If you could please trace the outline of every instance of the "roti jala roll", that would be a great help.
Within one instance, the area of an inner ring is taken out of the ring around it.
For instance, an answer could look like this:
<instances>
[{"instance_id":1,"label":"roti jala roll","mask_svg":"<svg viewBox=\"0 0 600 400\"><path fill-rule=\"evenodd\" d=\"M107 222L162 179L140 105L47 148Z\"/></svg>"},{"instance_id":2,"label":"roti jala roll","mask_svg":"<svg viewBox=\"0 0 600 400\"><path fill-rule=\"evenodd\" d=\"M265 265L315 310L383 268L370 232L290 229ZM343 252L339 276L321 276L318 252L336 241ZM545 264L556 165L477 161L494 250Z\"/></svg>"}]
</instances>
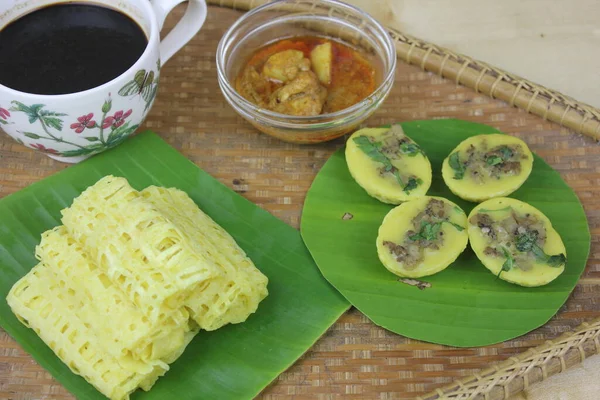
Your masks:
<instances>
[{"instance_id":1,"label":"roti jala roll","mask_svg":"<svg viewBox=\"0 0 600 400\"><path fill-rule=\"evenodd\" d=\"M198 207L184 191L151 186L138 193L124 178L107 176L88 188L62 212L64 224L44 232L35 253L40 263L13 285L6 300L16 317L25 325L31 328L74 373L80 375L111 400L128 400L130 394L139 388L147 391L182 353L200 329L215 330L227 324L244 322L267 295L267 279L230 235Z\"/></svg>"},{"instance_id":2,"label":"roti jala roll","mask_svg":"<svg viewBox=\"0 0 600 400\"><path fill-rule=\"evenodd\" d=\"M220 277L212 280L206 285L194 289L184 304L194 320L202 329L212 331L230 323L241 323L257 310L259 304L268 294L267 288L268 278L263 275L230 235L199 208L185 192L176 189L151 186L142 191L141 195L180 228L187 232L190 246L198 253L213 261L221 273Z\"/></svg>"}]
</instances>

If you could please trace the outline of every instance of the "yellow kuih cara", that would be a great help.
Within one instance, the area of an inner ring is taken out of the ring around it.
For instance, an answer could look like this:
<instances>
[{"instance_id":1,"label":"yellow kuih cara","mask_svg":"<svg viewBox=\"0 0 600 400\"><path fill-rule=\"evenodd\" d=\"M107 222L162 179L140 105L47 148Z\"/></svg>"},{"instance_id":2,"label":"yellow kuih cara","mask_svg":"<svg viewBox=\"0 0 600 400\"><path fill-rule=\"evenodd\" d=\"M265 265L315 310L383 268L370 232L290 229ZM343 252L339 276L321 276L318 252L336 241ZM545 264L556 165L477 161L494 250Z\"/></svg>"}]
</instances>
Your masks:
<instances>
[{"instance_id":1,"label":"yellow kuih cara","mask_svg":"<svg viewBox=\"0 0 600 400\"><path fill-rule=\"evenodd\" d=\"M495 197L506 196L517 190L527 179L532 171L533 163L533 156L526 143L515 137L502 134L486 134L471 137L460 143L443 162L442 175L446 184L453 193L462 198L469 201L479 202Z\"/></svg>"},{"instance_id":2,"label":"yellow kuih cara","mask_svg":"<svg viewBox=\"0 0 600 400\"><path fill-rule=\"evenodd\" d=\"M469 216L469 224L468 231L471 247L487 269L500 278L504 280L518 285L531 287L545 285L557 278L564 271L567 260L565 247L559 235L552 225L549 219L539 210L528 204L512 198L495 198L482 203L473 209Z\"/></svg>"},{"instance_id":3,"label":"yellow kuih cara","mask_svg":"<svg viewBox=\"0 0 600 400\"><path fill-rule=\"evenodd\" d=\"M82 376L111 400L129 399L129 395L138 388L149 390L156 381L182 353L200 329L214 330L228 323L241 323L257 310L258 305L267 295L267 278L260 272L228 233L200 210L187 194L176 189L167 189L151 186L140 193L132 188L125 179L107 176L89 188L73 201L72 206L62 211L64 224L44 233L36 251L39 264L13 286L6 300L17 317L37 334L73 372Z\"/></svg>"},{"instance_id":4,"label":"yellow kuih cara","mask_svg":"<svg viewBox=\"0 0 600 400\"><path fill-rule=\"evenodd\" d=\"M426 196L406 202L394 208L386 215L379 230L376 242L378 255L384 266L393 273L402 277L417 278L434 274L448 267L465 250L468 240L466 228L467 218L463 210L452 202L444 198Z\"/></svg>"},{"instance_id":5,"label":"yellow kuih cara","mask_svg":"<svg viewBox=\"0 0 600 400\"><path fill-rule=\"evenodd\" d=\"M359 185L371 196L385 203L396 204L425 195L431 184L432 176L431 166L427 157L420 147L411 139L405 135L400 125L395 124L388 128L365 128L357 131L348 139L345 152L346 160L350 173Z\"/></svg>"}]
</instances>

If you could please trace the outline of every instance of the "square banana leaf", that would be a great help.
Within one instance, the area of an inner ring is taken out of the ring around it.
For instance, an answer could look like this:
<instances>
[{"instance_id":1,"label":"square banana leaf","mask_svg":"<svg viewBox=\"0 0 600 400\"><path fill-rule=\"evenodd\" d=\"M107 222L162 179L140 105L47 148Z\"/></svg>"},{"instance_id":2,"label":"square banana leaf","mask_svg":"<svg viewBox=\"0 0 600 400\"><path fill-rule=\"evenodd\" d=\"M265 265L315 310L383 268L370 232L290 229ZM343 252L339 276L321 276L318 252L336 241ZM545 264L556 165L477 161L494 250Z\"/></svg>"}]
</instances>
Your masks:
<instances>
[{"instance_id":1,"label":"square banana leaf","mask_svg":"<svg viewBox=\"0 0 600 400\"><path fill-rule=\"evenodd\" d=\"M44 231L60 224L60 210L70 205L73 199L103 176L110 174L127 178L132 186L139 190L150 185L178 188L188 193L198 206L230 233L269 280L269 295L260 305L257 312L242 324L230 325L213 332L200 332L180 358L149 392L135 391L132 399L251 399L308 350L319 338L349 307L349 303L323 278L303 243L299 232L234 192L200 169L152 132L144 132L116 148L47 178L0 200L0 325L49 372L80 400L105 399L102 395L82 378L72 373L36 335L17 320L6 303L6 296L12 285L35 265L34 249Z\"/></svg>"}]
</instances>

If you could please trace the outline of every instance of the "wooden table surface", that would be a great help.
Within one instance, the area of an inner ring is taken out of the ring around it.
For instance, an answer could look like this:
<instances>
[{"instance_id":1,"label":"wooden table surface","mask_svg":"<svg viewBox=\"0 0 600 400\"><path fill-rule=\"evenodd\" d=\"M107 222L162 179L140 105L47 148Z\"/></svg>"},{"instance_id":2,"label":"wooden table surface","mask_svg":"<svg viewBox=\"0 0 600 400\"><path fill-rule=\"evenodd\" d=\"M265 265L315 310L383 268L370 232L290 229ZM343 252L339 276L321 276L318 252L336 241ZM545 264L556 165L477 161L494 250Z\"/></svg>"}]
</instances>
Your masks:
<instances>
[{"instance_id":1,"label":"wooden table surface","mask_svg":"<svg viewBox=\"0 0 600 400\"><path fill-rule=\"evenodd\" d=\"M489 124L505 132L521 137L571 185L584 204L592 233L592 248L586 272L568 301L548 324L522 337L500 344L479 348L459 349L407 339L377 327L354 308L345 314L310 351L262 393L261 399L327 399L340 398L373 399L400 399L411 398L537 345L600 315L600 147L591 140L569 132L555 125L409 65L399 62L393 92L377 113L366 122L370 125L429 118L458 118ZM234 112L225 101L218 87L215 60L216 46L222 34L241 13L237 11L211 7L207 21L200 34L162 68L160 93L144 126L155 131L188 158L231 188L298 229L304 197L314 177L331 153L345 143L343 138L320 145L301 145L287 144L259 133ZM0 399L73 399L71 395L46 372L4 332L0 329ZM0 135L0 198L68 167L18 144L5 135ZM182 9L178 7L165 24L167 30L181 16Z\"/></svg>"}]
</instances>

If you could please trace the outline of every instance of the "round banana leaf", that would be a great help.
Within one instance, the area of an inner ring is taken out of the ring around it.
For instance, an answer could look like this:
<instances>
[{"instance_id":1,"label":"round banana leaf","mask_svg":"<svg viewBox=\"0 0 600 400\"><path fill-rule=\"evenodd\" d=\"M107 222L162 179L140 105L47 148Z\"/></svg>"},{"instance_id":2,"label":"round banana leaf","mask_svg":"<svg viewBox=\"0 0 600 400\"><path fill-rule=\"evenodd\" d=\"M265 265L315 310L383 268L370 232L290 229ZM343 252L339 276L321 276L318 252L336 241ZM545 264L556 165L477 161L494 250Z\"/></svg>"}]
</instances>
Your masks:
<instances>
[{"instance_id":1,"label":"round banana leaf","mask_svg":"<svg viewBox=\"0 0 600 400\"><path fill-rule=\"evenodd\" d=\"M307 195L301 223L302 237L325 278L357 308L378 325L403 336L430 342L461 347L483 346L511 339L524 334L546 323L565 302L585 268L590 246L590 233L583 207L574 193L558 174L536 155L533 171L525 184L510 196L532 204L547 215L561 236L567 249L568 261L564 273L548 285L535 288L520 287L498 279L483 266L469 247L453 264L438 274L418 280L403 280L386 270L378 259L375 242L382 219L393 206L382 203L369 196L350 176L342 149L331 156L316 178ZM447 197L469 213L475 204L464 201L451 193L441 178L441 162L458 143L472 135L499 132L490 126L457 120L433 120L402 123L405 133L419 144L430 159L433 170L433 181L428 195Z\"/></svg>"}]
</instances>

